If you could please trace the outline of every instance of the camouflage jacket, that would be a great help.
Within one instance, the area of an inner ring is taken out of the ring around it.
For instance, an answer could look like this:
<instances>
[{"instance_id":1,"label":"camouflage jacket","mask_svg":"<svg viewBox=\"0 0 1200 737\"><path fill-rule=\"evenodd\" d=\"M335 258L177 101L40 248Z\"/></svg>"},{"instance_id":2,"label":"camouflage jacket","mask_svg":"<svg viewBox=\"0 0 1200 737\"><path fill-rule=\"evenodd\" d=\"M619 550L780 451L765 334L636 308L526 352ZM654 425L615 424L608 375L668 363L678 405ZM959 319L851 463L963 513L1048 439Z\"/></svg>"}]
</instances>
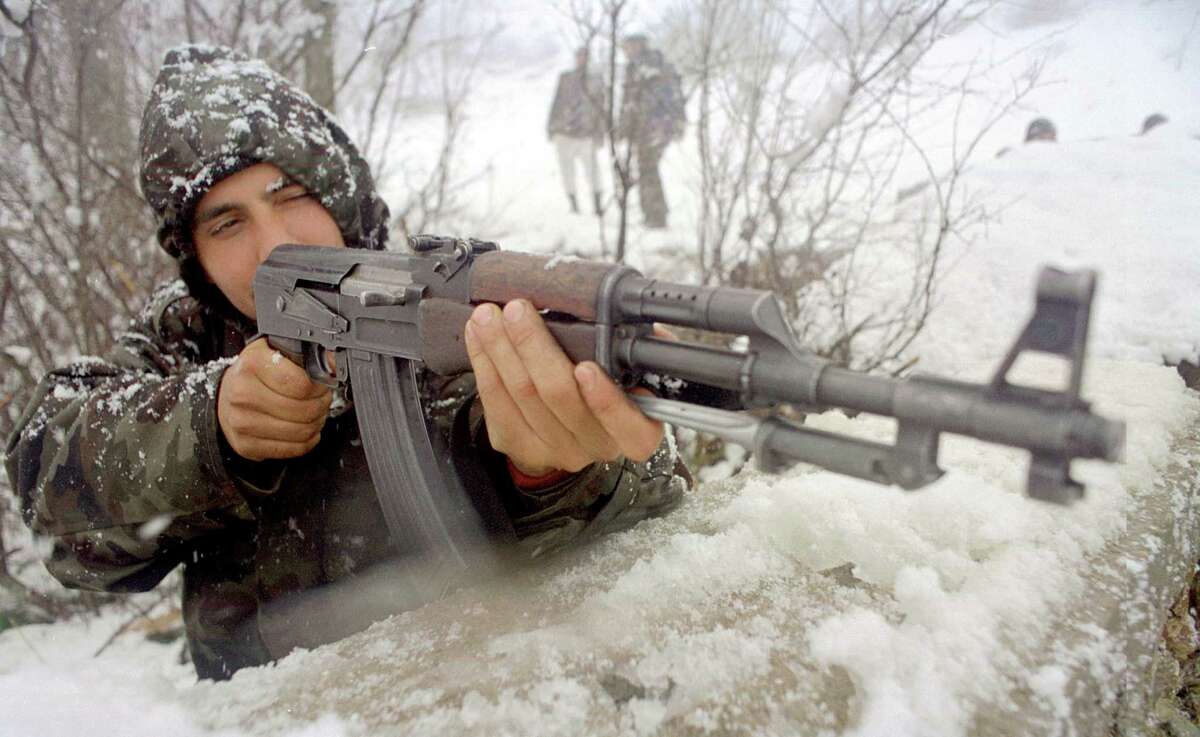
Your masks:
<instances>
[{"instance_id":1,"label":"camouflage jacket","mask_svg":"<svg viewBox=\"0 0 1200 737\"><path fill-rule=\"evenodd\" d=\"M682 137L686 123L685 104L680 75L659 51L650 49L628 62L625 68L618 132L619 137L643 146L660 147Z\"/></svg>"},{"instance_id":2,"label":"camouflage jacket","mask_svg":"<svg viewBox=\"0 0 1200 737\"><path fill-rule=\"evenodd\" d=\"M561 73L559 78L547 125L548 136L561 135L573 138L592 138L598 142L602 139L605 128L605 93L600 76L576 69Z\"/></svg>"},{"instance_id":3,"label":"camouflage jacket","mask_svg":"<svg viewBox=\"0 0 1200 737\"><path fill-rule=\"evenodd\" d=\"M148 591L177 566L183 565L183 612L193 660L201 677L225 678L238 668L268 662L299 646L310 647L342 637L404 606L382 583L390 566L397 565L374 493L353 410L330 416L318 447L298 460L255 463L239 458L226 446L217 424L216 394L223 371L243 347L251 329L201 304L180 281L159 290L133 327L104 359L81 360L45 376L7 445L6 467L27 524L54 542L47 569L68 587L117 592ZM452 453L477 454L503 503L507 519L489 521L521 542L507 548L517 557L538 555L671 509L679 502L686 485L666 444L649 462L598 464L545 490L525 492L513 486L502 457L488 446L469 373L437 388L440 427L467 427L468 431L449 438Z\"/></svg>"}]
</instances>

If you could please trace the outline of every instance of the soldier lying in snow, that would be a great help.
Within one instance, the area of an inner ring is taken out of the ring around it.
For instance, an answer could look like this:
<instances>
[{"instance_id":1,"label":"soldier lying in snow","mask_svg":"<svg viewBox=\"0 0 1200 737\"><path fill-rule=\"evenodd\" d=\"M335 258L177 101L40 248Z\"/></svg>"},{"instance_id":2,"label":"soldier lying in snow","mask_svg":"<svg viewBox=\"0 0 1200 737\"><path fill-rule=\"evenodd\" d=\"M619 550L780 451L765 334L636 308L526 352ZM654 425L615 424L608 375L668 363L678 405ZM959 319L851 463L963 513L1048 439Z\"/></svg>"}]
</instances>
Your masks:
<instances>
[{"instance_id":1,"label":"soldier lying in snow","mask_svg":"<svg viewBox=\"0 0 1200 737\"><path fill-rule=\"evenodd\" d=\"M338 124L302 92L264 66L223 48L188 46L170 51L153 89L141 127L142 189L158 220L160 244L178 261L182 279L157 291L138 321L104 360L77 361L44 377L7 447L6 466L28 525L55 542L47 568L67 586L117 592L150 590L179 564L184 566L183 608L190 649L199 676L214 679L354 631L396 610L394 598L358 617L337 597L312 595L385 570L397 552L387 535L366 465L352 406L274 352L255 333L251 279L272 248L284 242L382 250L387 240L388 209L376 192L366 164ZM479 461L503 511L487 521L490 528L534 555L670 510L682 497L685 473L664 441L662 426L644 417L594 365L573 366L545 330L537 311L482 305L466 330L475 372L427 388L453 451Z\"/></svg>"}]
</instances>

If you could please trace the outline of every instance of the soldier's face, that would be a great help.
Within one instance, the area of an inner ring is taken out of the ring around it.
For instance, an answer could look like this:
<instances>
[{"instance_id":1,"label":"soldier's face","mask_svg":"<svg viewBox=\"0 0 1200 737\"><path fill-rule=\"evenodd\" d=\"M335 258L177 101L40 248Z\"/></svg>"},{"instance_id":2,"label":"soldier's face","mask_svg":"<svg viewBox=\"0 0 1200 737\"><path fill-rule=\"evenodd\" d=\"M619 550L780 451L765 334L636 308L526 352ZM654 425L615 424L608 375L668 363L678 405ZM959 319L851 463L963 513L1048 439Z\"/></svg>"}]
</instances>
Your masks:
<instances>
[{"instance_id":1,"label":"soldier's face","mask_svg":"<svg viewBox=\"0 0 1200 737\"><path fill-rule=\"evenodd\" d=\"M329 212L301 185L292 181L272 164L262 163L250 167L220 181L205 194L196 207L192 233L198 259L208 277L237 309L250 318L256 318L252 289L254 272L276 246L286 244L345 247L340 231Z\"/></svg>"}]
</instances>

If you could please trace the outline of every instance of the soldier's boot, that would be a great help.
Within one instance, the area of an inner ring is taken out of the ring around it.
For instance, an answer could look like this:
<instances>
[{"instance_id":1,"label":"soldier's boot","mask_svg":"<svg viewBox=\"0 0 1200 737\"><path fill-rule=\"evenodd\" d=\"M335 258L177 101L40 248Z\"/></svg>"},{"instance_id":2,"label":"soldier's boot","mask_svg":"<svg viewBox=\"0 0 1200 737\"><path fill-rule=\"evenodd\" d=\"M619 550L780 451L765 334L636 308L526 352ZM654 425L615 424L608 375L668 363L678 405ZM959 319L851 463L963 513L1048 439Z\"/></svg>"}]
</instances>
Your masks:
<instances>
[{"instance_id":1,"label":"soldier's boot","mask_svg":"<svg viewBox=\"0 0 1200 737\"><path fill-rule=\"evenodd\" d=\"M597 192L593 192L593 197L594 211L596 216L600 216L604 214L604 210L601 193Z\"/></svg>"},{"instance_id":2,"label":"soldier's boot","mask_svg":"<svg viewBox=\"0 0 1200 737\"><path fill-rule=\"evenodd\" d=\"M576 196L573 194L568 194L567 196L569 201L571 212L578 214L579 210Z\"/></svg>"}]
</instances>

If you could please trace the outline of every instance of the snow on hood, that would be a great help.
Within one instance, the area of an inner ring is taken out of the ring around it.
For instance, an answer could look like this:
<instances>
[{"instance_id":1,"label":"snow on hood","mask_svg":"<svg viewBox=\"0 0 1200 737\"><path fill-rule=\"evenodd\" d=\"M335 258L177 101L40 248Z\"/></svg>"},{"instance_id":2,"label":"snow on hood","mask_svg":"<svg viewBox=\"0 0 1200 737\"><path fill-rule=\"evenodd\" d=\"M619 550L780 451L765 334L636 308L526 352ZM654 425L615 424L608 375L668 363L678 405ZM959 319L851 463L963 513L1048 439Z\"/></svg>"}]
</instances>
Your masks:
<instances>
[{"instance_id":1,"label":"snow on hood","mask_svg":"<svg viewBox=\"0 0 1200 737\"><path fill-rule=\"evenodd\" d=\"M367 164L333 117L300 89L265 65L228 48L187 44L168 51L145 110L140 133L142 192L158 217L160 244L175 258L191 253L190 221L195 205L216 182L253 164L271 162L316 195L338 225L348 246L382 250L387 236L388 209L377 193Z\"/></svg>"}]
</instances>

